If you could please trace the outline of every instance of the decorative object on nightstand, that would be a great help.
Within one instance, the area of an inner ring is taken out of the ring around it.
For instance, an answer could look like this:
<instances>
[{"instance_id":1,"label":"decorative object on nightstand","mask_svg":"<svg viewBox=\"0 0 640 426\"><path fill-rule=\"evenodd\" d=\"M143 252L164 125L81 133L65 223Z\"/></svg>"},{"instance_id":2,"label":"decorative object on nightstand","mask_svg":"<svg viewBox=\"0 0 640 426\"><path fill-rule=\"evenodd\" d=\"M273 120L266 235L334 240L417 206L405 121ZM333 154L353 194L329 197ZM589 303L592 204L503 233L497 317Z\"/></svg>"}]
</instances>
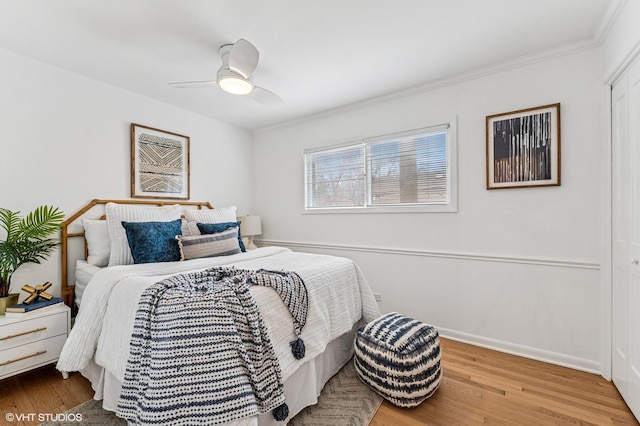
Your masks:
<instances>
[{"instance_id":1,"label":"decorative object on nightstand","mask_svg":"<svg viewBox=\"0 0 640 426\"><path fill-rule=\"evenodd\" d=\"M19 293L9 293L4 297L0 297L0 317L4 314L7 306L15 305L18 302L19 298Z\"/></svg>"},{"instance_id":2,"label":"decorative object on nightstand","mask_svg":"<svg viewBox=\"0 0 640 426\"><path fill-rule=\"evenodd\" d=\"M48 301L53 300L54 296L50 294L45 292L48 288L52 286L52 282L46 282L46 283L38 285L34 287L25 284L22 288L23 292L24 291L30 294L23 302L24 304L28 305L36 301L41 297Z\"/></svg>"},{"instance_id":3,"label":"decorative object on nightstand","mask_svg":"<svg viewBox=\"0 0 640 426\"><path fill-rule=\"evenodd\" d=\"M58 305L63 303L63 299L60 297L52 297L50 300L42 299L35 301L29 304L26 304L26 301L22 303L6 307L6 315L13 316L12 314L25 314L29 313L43 309L52 307L54 308Z\"/></svg>"},{"instance_id":4,"label":"decorative object on nightstand","mask_svg":"<svg viewBox=\"0 0 640 426\"><path fill-rule=\"evenodd\" d=\"M262 235L261 216L251 215L247 215L245 216L241 216L237 218L240 223L240 232L243 238L247 236L247 240L246 248L249 250L256 249L257 247L253 242L253 237L256 235Z\"/></svg>"},{"instance_id":5,"label":"decorative object on nightstand","mask_svg":"<svg viewBox=\"0 0 640 426\"><path fill-rule=\"evenodd\" d=\"M26 263L40 263L48 257L59 244L57 240L47 237L55 233L59 230L65 215L57 207L49 206L39 206L22 219L18 213L4 208L0 208L0 227L6 231L6 238L0 242L0 316L4 314L6 306L17 304L19 294L14 293L10 296L10 283L13 273L21 266ZM11 297L10 301L5 299Z\"/></svg>"}]
</instances>

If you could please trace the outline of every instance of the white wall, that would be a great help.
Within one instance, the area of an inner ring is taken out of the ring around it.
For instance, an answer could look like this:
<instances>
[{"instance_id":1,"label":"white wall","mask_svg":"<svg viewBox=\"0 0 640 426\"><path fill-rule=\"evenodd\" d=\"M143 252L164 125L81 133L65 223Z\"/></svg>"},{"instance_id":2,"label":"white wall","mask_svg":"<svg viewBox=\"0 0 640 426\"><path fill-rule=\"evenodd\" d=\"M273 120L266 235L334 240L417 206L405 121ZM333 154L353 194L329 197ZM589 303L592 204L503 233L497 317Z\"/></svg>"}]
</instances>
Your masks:
<instances>
[{"instance_id":1,"label":"white wall","mask_svg":"<svg viewBox=\"0 0 640 426\"><path fill-rule=\"evenodd\" d=\"M26 214L38 205L49 204L58 206L69 216L94 198L113 199L130 199L130 122L137 123L190 136L191 166L191 200L210 201L215 206L237 205L241 213L250 212L252 207L252 171L242 166L251 157L252 135L227 124L182 110L103 83L0 49L0 206ZM44 265L25 265L14 274L12 285L14 292L24 284L38 284L47 281L54 283L53 293L60 294L59 251Z\"/></svg>"},{"instance_id":2,"label":"white wall","mask_svg":"<svg viewBox=\"0 0 640 426\"><path fill-rule=\"evenodd\" d=\"M256 133L254 145L255 212L262 215L264 243L351 257L359 263L375 291L382 294L382 311L396 310L439 327L442 335L590 371L600 371L602 335L599 277L600 233L602 104L607 101L599 79L600 71L598 51L590 50L493 73L486 76L392 100L348 109ZM458 121L458 174L459 190L458 213L388 214L303 214L303 150L373 135L437 124L456 116ZM485 190L485 117L492 114L561 102L562 138L562 185L558 187Z\"/></svg>"}]
</instances>

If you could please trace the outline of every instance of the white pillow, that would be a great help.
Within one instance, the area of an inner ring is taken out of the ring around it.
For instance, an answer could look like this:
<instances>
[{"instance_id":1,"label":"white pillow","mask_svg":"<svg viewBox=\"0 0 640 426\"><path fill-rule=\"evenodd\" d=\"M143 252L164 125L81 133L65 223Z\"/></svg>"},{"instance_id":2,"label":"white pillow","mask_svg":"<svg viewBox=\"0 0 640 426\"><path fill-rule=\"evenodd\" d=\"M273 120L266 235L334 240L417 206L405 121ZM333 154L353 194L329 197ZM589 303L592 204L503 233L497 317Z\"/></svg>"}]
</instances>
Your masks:
<instances>
[{"instance_id":1,"label":"white pillow","mask_svg":"<svg viewBox=\"0 0 640 426\"><path fill-rule=\"evenodd\" d=\"M108 266L111 248L111 241L110 239L106 220L102 220L82 219L88 252L87 261L89 264L101 267Z\"/></svg>"},{"instance_id":2,"label":"white pillow","mask_svg":"<svg viewBox=\"0 0 640 426\"><path fill-rule=\"evenodd\" d=\"M189 223L187 220L183 219L181 228L183 237L184 236L189 236L193 235L189 225Z\"/></svg>"},{"instance_id":3,"label":"white pillow","mask_svg":"<svg viewBox=\"0 0 640 426\"><path fill-rule=\"evenodd\" d=\"M220 223L235 222L237 221L236 214L237 209L236 206L228 206L230 207L217 208L204 210L192 209L184 209L184 216L187 221L190 235L200 235L201 233L197 227L197 223Z\"/></svg>"},{"instance_id":4,"label":"white pillow","mask_svg":"<svg viewBox=\"0 0 640 426\"><path fill-rule=\"evenodd\" d=\"M121 223L122 221L133 222L142 222L157 221L166 222L181 219L182 207L179 205L175 205L159 207L134 206L114 203L107 203L105 209L109 235L111 243L111 250L108 266L121 265L128 265L134 263L129 246L125 229Z\"/></svg>"}]
</instances>

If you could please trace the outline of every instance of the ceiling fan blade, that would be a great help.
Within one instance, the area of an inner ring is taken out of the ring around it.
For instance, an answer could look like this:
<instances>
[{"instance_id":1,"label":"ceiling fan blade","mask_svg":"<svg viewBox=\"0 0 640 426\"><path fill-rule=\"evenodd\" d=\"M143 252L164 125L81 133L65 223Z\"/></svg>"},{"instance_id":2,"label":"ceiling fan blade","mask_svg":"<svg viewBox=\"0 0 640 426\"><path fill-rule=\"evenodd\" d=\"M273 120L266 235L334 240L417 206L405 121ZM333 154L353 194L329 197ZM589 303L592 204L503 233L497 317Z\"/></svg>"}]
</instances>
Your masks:
<instances>
[{"instance_id":1,"label":"ceiling fan blade","mask_svg":"<svg viewBox=\"0 0 640 426\"><path fill-rule=\"evenodd\" d=\"M208 81L200 81L180 82L168 83L170 86L178 88L203 88L217 86L216 80L210 80Z\"/></svg>"},{"instance_id":2,"label":"ceiling fan blade","mask_svg":"<svg viewBox=\"0 0 640 426\"><path fill-rule=\"evenodd\" d=\"M259 57L259 51L249 42L244 39L239 39L233 46L229 54L229 68L234 71L240 74L245 78L249 78L258 65Z\"/></svg>"},{"instance_id":3,"label":"ceiling fan blade","mask_svg":"<svg viewBox=\"0 0 640 426\"><path fill-rule=\"evenodd\" d=\"M249 96L255 100L259 103L267 106L283 104L285 102L278 95L266 89L257 86L256 85L249 95Z\"/></svg>"}]
</instances>

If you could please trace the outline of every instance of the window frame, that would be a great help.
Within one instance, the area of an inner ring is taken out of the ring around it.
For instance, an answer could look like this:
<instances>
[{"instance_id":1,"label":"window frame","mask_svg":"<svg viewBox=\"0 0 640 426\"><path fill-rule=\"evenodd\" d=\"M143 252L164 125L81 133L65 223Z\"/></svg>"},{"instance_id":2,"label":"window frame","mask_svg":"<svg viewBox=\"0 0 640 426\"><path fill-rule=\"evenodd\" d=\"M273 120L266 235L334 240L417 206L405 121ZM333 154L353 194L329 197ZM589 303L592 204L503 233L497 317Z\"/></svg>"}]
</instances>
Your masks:
<instances>
[{"instance_id":1,"label":"window frame","mask_svg":"<svg viewBox=\"0 0 640 426\"><path fill-rule=\"evenodd\" d=\"M457 119L455 117L445 122L416 129L363 138L360 140L311 149L305 149L303 153L304 165L304 201L303 214L329 214L344 213L348 214L359 213L424 213L457 212ZM377 143L387 140L391 141L395 138L427 133L431 130L435 133L441 128L446 130L447 164L447 191L449 198L447 203L396 204L388 205L368 205L370 191L369 170L367 150L364 148L364 190L363 205L339 207L308 207L309 187L310 183L307 181L309 164L307 155L311 154L358 147L363 147L369 143Z\"/></svg>"}]
</instances>

